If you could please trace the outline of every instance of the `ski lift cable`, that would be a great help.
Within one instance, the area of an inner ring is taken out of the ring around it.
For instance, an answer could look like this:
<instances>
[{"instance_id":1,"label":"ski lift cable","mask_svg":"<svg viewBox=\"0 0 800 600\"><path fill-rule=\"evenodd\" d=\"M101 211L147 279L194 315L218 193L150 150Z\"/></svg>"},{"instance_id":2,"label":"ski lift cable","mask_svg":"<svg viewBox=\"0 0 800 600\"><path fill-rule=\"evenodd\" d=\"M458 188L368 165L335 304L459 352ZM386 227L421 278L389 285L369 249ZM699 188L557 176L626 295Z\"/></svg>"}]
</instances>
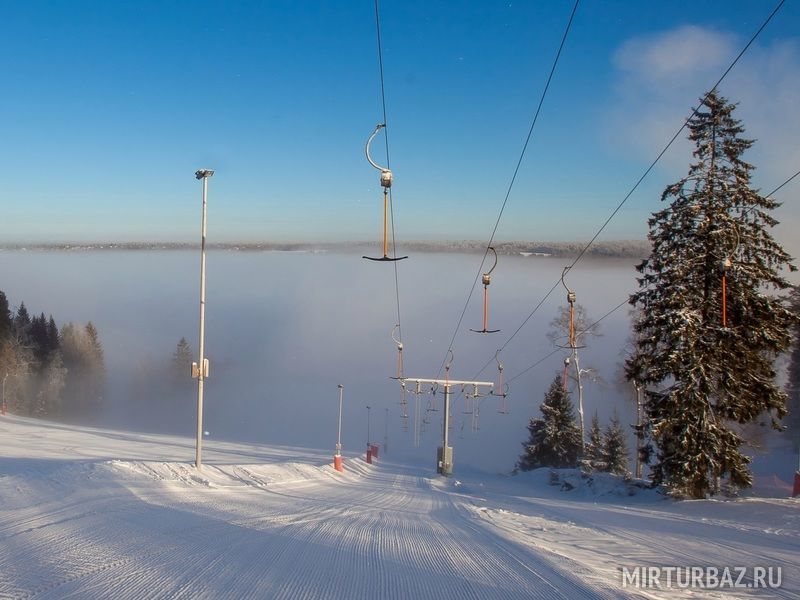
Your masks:
<instances>
[{"instance_id":1,"label":"ski lift cable","mask_svg":"<svg viewBox=\"0 0 800 600\"><path fill-rule=\"evenodd\" d=\"M788 184L793 180L800 175L800 170L799 170L777 187L771 192L766 195L767 197L771 197L781 189Z\"/></svg>"},{"instance_id":2,"label":"ski lift cable","mask_svg":"<svg viewBox=\"0 0 800 600\"><path fill-rule=\"evenodd\" d=\"M651 163L616 207L587 244L583 248L568 267L572 268L579 262L612 220L619 212L664 155L696 115L698 111L710 94L714 92L770 22L786 1L780 0L770 14L753 35L697 106ZM561 280L558 280L509 338L504 343L500 349L504 350L534 315L558 286ZM491 363L491 359L480 369L479 374ZM778 188L776 190L785 185L800 173L793 176Z\"/></svg>"},{"instance_id":3,"label":"ski lift cable","mask_svg":"<svg viewBox=\"0 0 800 600\"><path fill-rule=\"evenodd\" d=\"M387 121L387 115L385 93L385 82L383 65L381 35L380 24L379 0L375 0L376 34L378 51L381 91L383 118L383 122L385 126L385 148L387 164L387 169L391 168L390 162L389 141ZM398 329L398 337L402 343L402 329L400 326L400 319L399 278L397 265L395 261L394 267ZM389 198L390 218L392 238L392 253L395 258L397 256L394 220L393 211L393 199L391 187L389 190Z\"/></svg>"},{"instance_id":4,"label":"ski lift cable","mask_svg":"<svg viewBox=\"0 0 800 600\"><path fill-rule=\"evenodd\" d=\"M714 85L705 95L703 99L684 122L630 190L574 260L570 266L571 267L578 263L611 221L640 185L696 115L708 97L715 92L722 82L746 52L784 4L786 0L780 0L778 4L719 78Z\"/></svg>"},{"instance_id":5,"label":"ski lift cable","mask_svg":"<svg viewBox=\"0 0 800 600\"><path fill-rule=\"evenodd\" d=\"M383 61L380 19L379 0L375 0L374 4L376 29L376 38L379 68L381 99L386 158L387 164L387 171L391 169L390 159L389 132L386 103L385 80ZM402 343L401 308L399 290L399 277L396 261L394 261L394 271L396 298L396 306L398 330L398 338ZM391 187L388 191L392 241L392 255L396 258L396 243L393 210L393 200Z\"/></svg>"},{"instance_id":6,"label":"ski lift cable","mask_svg":"<svg viewBox=\"0 0 800 600\"><path fill-rule=\"evenodd\" d=\"M545 356L541 358L521 372L506 380L506 383L510 383L542 363L546 360L559 352L562 348L556 348ZM627 298L583 330L577 333L576 337L592 329L602 321L625 305L630 302ZM772 197L779 191L800 175L799 170L783 182L766 195L766 197ZM490 364L495 360L497 355L503 349L499 349L495 354L472 378L476 380ZM550 295L558 284L557 283L545 298Z\"/></svg>"},{"instance_id":7,"label":"ski lift cable","mask_svg":"<svg viewBox=\"0 0 800 600\"><path fill-rule=\"evenodd\" d=\"M448 352L451 351L472 297L476 288L502 217L528 147L556 69L575 16L580 0L576 0L566 26L550 71L527 135L514 170L498 215L485 251L469 292L463 309L457 323L448 347ZM447 352L440 366L437 376L438 378L447 360Z\"/></svg>"}]
</instances>

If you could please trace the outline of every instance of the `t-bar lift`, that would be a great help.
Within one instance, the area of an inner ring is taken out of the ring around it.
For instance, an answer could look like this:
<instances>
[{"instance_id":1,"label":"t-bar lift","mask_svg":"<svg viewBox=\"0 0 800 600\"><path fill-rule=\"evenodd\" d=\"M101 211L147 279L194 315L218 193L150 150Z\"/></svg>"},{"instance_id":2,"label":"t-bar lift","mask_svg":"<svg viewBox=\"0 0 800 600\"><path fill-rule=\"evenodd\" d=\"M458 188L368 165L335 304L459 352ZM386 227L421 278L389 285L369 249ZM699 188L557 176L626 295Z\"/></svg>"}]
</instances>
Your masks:
<instances>
[{"instance_id":1,"label":"t-bar lift","mask_svg":"<svg viewBox=\"0 0 800 600\"><path fill-rule=\"evenodd\" d=\"M382 123L377 125L375 129L368 139L365 146L365 154L368 161L372 166L380 171L380 184L383 188L384 203L383 204L383 257L373 257L363 256L366 260L381 261L397 261L409 258L406 256L393 258L388 256L389 247L388 240L388 210L389 198L388 191L392 184L393 178L392 172L387 168L382 167L373 161L369 152L370 144L379 131L387 125Z\"/></svg>"}]
</instances>

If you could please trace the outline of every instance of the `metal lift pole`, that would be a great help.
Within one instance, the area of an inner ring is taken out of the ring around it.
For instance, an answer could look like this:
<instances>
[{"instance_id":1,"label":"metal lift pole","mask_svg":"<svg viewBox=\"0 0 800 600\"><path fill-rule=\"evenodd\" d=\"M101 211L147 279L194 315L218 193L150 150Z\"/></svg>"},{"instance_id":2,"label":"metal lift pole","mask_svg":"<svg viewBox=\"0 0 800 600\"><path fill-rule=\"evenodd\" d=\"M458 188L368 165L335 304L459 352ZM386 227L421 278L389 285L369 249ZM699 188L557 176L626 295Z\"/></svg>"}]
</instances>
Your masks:
<instances>
[{"instance_id":1,"label":"metal lift pole","mask_svg":"<svg viewBox=\"0 0 800 600\"><path fill-rule=\"evenodd\" d=\"M416 384L418 389L421 384L430 384L442 386L444 390L444 408L442 438L442 446L437 449L437 473L446 476L452 475L453 463L453 449L449 444L449 428L450 396L452 386L471 386L478 391L482 386L492 390L494 386L494 382L472 381L463 381L444 379L406 378L400 381L406 384L410 382Z\"/></svg>"},{"instance_id":2,"label":"metal lift pole","mask_svg":"<svg viewBox=\"0 0 800 600\"><path fill-rule=\"evenodd\" d=\"M192 369L192 375L198 379L197 413L196 454L195 466L199 470L202 466L203 407L204 380L208 375L208 362L204 355L205 349L205 302L206 280L205 275L206 259L207 203L208 178L214 175L214 170L202 169L195 172L195 178L203 181L202 196L201 250L200 275L199 345L199 359Z\"/></svg>"}]
</instances>

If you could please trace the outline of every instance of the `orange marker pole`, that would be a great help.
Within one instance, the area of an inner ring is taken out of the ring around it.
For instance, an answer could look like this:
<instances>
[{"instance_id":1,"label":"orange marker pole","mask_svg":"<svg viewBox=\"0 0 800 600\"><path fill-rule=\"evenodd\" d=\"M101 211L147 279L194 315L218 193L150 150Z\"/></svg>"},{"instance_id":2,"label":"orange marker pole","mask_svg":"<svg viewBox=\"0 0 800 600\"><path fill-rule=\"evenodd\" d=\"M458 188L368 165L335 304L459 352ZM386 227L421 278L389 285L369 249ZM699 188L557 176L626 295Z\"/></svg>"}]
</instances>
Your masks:
<instances>
[{"instance_id":1,"label":"orange marker pole","mask_svg":"<svg viewBox=\"0 0 800 600\"><path fill-rule=\"evenodd\" d=\"M384 257L388 257L388 237L387 233L388 227L388 193L387 188L384 188L384 209L383 232L383 253Z\"/></svg>"},{"instance_id":2,"label":"orange marker pole","mask_svg":"<svg viewBox=\"0 0 800 600\"><path fill-rule=\"evenodd\" d=\"M575 338L574 323L574 304L570 302L569 307L569 345L574 348L576 344Z\"/></svg>"},{"instance_id":3,"label":"orange marker pole","mask_svg":"<svg viewBox=\"0 0 800 600\"><path fill-rule=\"evenodd\" d=\"M488 328L488 286L484 286L484 295L483 318L483 328L485 332Z\"/></svg>"}]
</instances>

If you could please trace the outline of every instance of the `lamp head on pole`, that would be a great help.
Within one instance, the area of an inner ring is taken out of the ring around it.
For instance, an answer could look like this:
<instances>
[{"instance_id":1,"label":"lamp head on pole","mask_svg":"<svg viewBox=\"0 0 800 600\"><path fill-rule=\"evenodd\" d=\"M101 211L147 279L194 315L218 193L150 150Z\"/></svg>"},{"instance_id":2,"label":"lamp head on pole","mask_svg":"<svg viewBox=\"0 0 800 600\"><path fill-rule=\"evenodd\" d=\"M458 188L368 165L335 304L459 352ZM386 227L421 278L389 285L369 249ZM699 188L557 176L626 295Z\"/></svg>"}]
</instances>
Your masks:
<instances>
[{"instance_id":1,"label":"lamp head on pole","mask_svg":"<svg viewBox=\"0 0 800 600\"><path fill-rule=\"evenodd\" d=\"M201 169L197 171L196 170L195 175L196 179L200 180L201 179L208 178L214 175L214 170L206 169Z\"/></svg>"}]
</instances>

